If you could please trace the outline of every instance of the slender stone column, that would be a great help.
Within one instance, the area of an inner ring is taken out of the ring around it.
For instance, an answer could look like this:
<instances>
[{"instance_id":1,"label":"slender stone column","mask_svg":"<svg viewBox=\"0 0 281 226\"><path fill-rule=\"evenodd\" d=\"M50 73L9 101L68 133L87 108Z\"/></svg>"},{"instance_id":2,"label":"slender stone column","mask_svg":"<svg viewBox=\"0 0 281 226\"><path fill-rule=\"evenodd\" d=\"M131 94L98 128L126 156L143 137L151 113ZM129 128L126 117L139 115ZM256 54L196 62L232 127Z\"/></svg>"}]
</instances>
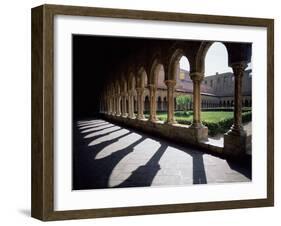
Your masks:
<instances>
[{"instance_id":1,"label":"slender stone column","mask_svg":"<svg viewBox=\"0 0 281 226\"><path fill-rule=\"evenodd\" d=\"M240 156L245 154L246 153L247 141L246 133L243 128L242 121L242 79L246 65L245 63L241 62L242 63L237 63L232 65L233 72L235 80L234 97L234 122L231 128L224 136L224 153L228 155L235 156Z\"/></svg>"},{"instance_id":2,"label":"slender stone column","mask_svg":"<svg viewBox=\"0 0 281 226\"><path fill-rule=\"evenodd\" d=\"M132 113L131 110L131 104L132 106L131 101L131 91L128 91L128 116L126 117L131 118Z\"/></svg>"},{"instance_id":3,"label":"slender stone column","mask_svg":"<svg viewBox=\"0 0 281 226\"><path fill-rule=\"evenodd\" d=\"M232 65L233 72L235 80L234 101L234 122L229 132L227 133L237 134L235 135L245 134L245 132L242 125L242 80L245 68L246 68L246 64L240 63Z\"/></svg>"},{"instance_id":4,"label":"slender stone column","mask_svg":"<svg viewBox=\"0 0 281 226\"><path fill-rule=\"evenodd\" d=\"M128 107L129 111L128 114L129 112L128 117L132 119L136 118L135 117L134 110L134 94L133 90L130 90L128 93L128 102L129 106Z\"/></svg>"},{"instance_id":5,"label":"slender stone column","mask_svg":"<svg viewBox=\"0 0 281 226\"><path fill-rule=\"evenodd\" d=\"M157 89L155 85L153 84L149 84L148 87L149 87L150 97L150 114L149 121L154 122L158 121L157 120L156 111L156 91Z\"/></svg>"},{"instance_id":6,"label":"slender stone column","mask_svg":"<svg viewBox=\"0 0 281 226\"><path fill-rule=\"evenodd\" d=\"M109 98L110 108L110 114L113 115L113 98L111 97Z\"/></svg>"},{"instance_id":7,"label":"slender stone column","mask_svg":"<svg viewBox=\"0 0 281 226\"><path fill-rule=\"evenodd\" d=\"M112 115L116 115L116 105L115 107L116 103L116 100L114 96L112 98Z\"/></svg>"},{"instance_id":8,"label":"slender stone column","mask_svg":"<svg viewBox=\"0 0 281 226\"><path fill-rule=\"evenodd\" d=\"M137 115L137 119L141 120L144 119L143 111L144 107L143 95L144 93L144 88L136 88L137 94L137 104L138 108L137 111L138 109Z\"/></svg>"},{"instance_id":9,"label":"slender stone column","mask_svg":"<svg viewBox=\"0 0 281 226\"><path fill-rule=\"evenodd\" d=\"M116 116L120 116L121 115L121 111L120 100L121 98L119 93L116 97Z\"/></svg>"},{"instance_id":10,"label":"slender stone column","mask_svg":"<svg viewBox=\"0 0 281 226\"><path fill-rule=\"evenodd\" d=\"M126 93L124 93L126 92L122 93L122 117L127 117L127 113L126 102Z\"/></svg>"},{"instance_id":11,"label":"slender stone column","mask_svg":"<svg viewBox=\"0 0 281 226\"><path fill-rule=\"evenodd\" d=\"M110 98L111 104L111 115L114 115L114 98L113 94Z\"/></svg>"},{"instance_id":12,"label":"slender stone column","mask_svg":"<svg viewBox=\"0 0 281 226\"><path fill-rule=\"evenodd\" d=\"M131 107L132 117L133 119L136 118L135 111L135 103L134 99L135 101L134 96L134 90L132 90L131 93Z\"/></svg>"},{"instance_id":13,"label":"slender stone column","mask_svg":"<svg viewBox=\"0 0 281 226\"><path fill-rule=\"evenodd\" d=\"M112 98L108 97L108 114L111 115L111 99Z\"/></svg>"},{"instance_id":14,"label":"slender stone column","mask_svg":"<svg viewBox=\"0 0 281 226\"><path fill-rule=\"evenodd\" d=\"M131 100L131 118L134 119L136 117L134 111L135 113L134 100L134 92L132 89L130 98Z\"/></svg>"},{"instance_id":15,"label":"slender stone column","mask_svg":"<svg viewBox=\"0 0 281 226\"><path fill-rule=\"evenodd\" d=\"M200 128L202 127L201 116L201 83L204 77L202 73L194 72L190 74L190 76L193 82L193 122L192 127L196 128Z\"/></svg>"},{"instance_id":16,"label":"slender stone column","mask_svg":"<svg viewBox=\"0 0 281 226\"><path fill-rule=\"evenodd\" d=\"M175 119L174 118L174 96L176 81L172 80L165 80L165 83L167 87L167 99L168 97L167 105L168 109L167 122L168 124L172 124L176 123Z\"/></svg>"},{"instance_id":17,"label":"slender stone column","mask_svg":"<svg viewBox=\"0 0 281 226\"><path fill-rule=\"evenodd\" d=\"M114 115L114 100L113 96L110 97L111 101L111 115Z\"/></svg>"},{"instance_id":18,"label":"slender stone column","mask_svg":"<svg viewBox=\"0 0 281 226\"><path fill-rule=\"evenodd\" d=\"M117 94L115 94L114 99L115 107L114 105L115 111L115 116L117 116L117 105L118 103Z\"/></svg>"},{"instance_id":19,"label":"slender stone column","mask_svg":"<svg viewBox=\"0 0 281 226\"><path fill-rule=\"evenodd\" d=\"M127 103L128 105L127 101L128 95L129 94L125 93L124 98L124 109L125 109L124 113L125 113L124 117L128 117L128 114Z\"/></svg>"}]
</instances>

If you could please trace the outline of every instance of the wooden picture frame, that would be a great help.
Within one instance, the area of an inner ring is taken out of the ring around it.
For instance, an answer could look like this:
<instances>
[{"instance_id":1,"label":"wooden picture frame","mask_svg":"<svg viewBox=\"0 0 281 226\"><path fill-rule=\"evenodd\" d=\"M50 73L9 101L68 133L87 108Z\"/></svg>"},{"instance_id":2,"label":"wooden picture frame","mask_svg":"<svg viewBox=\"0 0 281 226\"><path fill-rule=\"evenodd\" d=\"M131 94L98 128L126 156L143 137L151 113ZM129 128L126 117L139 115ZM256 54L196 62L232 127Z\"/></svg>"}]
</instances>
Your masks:
<instances>
[{"instance_id":1,"label":"wooden picture frame","mask_svg":"<svg viewBox=\"0 0 281 226\"><path fill-rule=\"evenodd\" d=\"M43 5L32 9L32 123L32 194L31 211L32 217L45 221L57 220L92 218L152 214L173 213L177 212L198 211L273 206L274 204L274 23L273 19L269 19L205 15L129 10L55 5ZM259 199L208 202L192 203L183 203L163 205L144 206L90 209L82 209L62 211L54 211L54 139L53 141L54 120L53 114L54 110L54 15L62 15L115 18L163 21L198 23L224 25L233 25L263 27L267 29L267 143L267 198Z\"/></svg>"}]
</instances>

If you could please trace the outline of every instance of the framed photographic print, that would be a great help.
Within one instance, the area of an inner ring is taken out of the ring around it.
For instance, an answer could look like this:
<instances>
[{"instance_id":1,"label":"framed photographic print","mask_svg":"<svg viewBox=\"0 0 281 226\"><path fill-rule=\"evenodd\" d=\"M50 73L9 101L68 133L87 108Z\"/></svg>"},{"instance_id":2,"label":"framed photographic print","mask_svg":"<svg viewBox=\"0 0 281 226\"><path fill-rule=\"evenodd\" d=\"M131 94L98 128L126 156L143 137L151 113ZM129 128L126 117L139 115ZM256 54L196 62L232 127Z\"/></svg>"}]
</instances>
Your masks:
<instances>
[{"instance_id":1,"label":"framed photographic print","mask_svg":"<svg viewBox=\"0 0 281 226\"><path fill-rule=\"evenodd\" d=\"M149 214L271 206L274 202L274 65L274 20L268 19L203 15L55 5L43 5L32 9L32 216L45 221L55 220L106 217Z\"/></svg>"}]
</instances>

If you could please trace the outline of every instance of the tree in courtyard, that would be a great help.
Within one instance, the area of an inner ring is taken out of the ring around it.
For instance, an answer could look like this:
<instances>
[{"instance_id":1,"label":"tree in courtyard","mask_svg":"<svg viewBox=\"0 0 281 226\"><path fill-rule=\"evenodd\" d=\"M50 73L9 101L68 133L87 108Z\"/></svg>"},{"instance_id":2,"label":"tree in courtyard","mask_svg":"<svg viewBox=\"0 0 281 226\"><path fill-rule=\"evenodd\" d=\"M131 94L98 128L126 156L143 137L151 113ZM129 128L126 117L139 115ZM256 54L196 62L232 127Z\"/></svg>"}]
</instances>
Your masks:
<instances>
[{"instance_id":1,"label":"tree in courtyard","mask_svg":"<svg viewBox=\"0 0 281 226\"><path fill-rule=\"evenodd\" d=\"M184 114L187 110L188 105L191 101L191 97L187 95L180 95L176 97L176 103L179 107L181 109L184 111Z\"/></svg>"}]
</instances>

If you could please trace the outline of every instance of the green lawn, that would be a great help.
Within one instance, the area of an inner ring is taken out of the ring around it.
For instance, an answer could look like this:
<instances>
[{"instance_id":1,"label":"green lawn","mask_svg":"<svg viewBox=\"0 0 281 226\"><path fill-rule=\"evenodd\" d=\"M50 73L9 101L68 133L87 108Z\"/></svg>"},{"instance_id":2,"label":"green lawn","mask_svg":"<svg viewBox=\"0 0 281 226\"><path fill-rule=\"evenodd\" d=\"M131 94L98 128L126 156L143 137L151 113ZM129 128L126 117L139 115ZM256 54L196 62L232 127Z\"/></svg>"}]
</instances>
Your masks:
<instances>
[{"instance_id":1,"label":"green lawn","mask_svg":"<svg viewBox=\"0 0 281 226\"><path fill-rule=\"evenodd\" d=\"M213 111L207 112L201 112L201 119L202 121L211 122L218 122L225 119L233 118L233 112L221 111ZM188 121L192 122L193 118L192 112L187 112L185 116L183 113L184 112L175 112L175 119L178 121ZM167 113L160 112L156 114L158 115L159 120L165 121L167 118ZM145 115L148 119L149 115L150 114L146 114Z\"/></svg>"},{"instance_id":2,"label":"green lawn","mask_svg":"<svg viewBox=\"0 0 281 226\"><path fill-rule=\"evenodd\" d=\"M207 126L209 131L209 135L214 136L219 133L224 133L229 130L229 129L233 123L233 115L234 115L232 111L205 111L201 112L201 120L205 126ZM191 111L185 113L181 111L177 111L176 113L175 111L175 118L178 123L183 124L189 125L192 124L193 116L193 112ZM252 117L251 111L246 111L242 113L242 119L243 123L251 121ZM166 121L167 117L167 113L165 112L158 112L157 115L159 120L164 121ZM149 118L149 114L145 114L145 118Z\"/></svg>"}]
</instances>

